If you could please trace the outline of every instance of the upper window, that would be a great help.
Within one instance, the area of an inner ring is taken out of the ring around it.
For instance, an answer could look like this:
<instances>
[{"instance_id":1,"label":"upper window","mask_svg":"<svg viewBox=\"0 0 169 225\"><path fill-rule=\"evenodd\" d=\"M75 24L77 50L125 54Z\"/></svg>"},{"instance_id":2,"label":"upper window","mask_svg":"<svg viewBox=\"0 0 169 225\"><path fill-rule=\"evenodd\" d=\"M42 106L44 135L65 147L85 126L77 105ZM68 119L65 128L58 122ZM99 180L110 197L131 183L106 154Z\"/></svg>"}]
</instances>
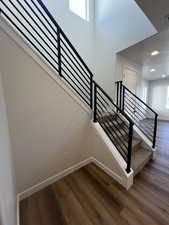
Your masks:
<instances>
[{"instance_id":1,"label":"upper window","mask_svg":"<svg viewBox=\"0 0 169 225\"><path fill-rule=\"evenodd\" d=\"M169 110L169 85L167 88L167 99L166 108L168 108Z\"/></svg>"},{"instance_id":2,"label":"upper window","mask_svg":"<svg viewBox=\"0 0 169 225\"><path fill-rule=\"evenodd\" d=\"M83 19L88 21L89 19L89 0L69 0L69 9L77 15L81 17Z\"/></svg>"}]
</instances>

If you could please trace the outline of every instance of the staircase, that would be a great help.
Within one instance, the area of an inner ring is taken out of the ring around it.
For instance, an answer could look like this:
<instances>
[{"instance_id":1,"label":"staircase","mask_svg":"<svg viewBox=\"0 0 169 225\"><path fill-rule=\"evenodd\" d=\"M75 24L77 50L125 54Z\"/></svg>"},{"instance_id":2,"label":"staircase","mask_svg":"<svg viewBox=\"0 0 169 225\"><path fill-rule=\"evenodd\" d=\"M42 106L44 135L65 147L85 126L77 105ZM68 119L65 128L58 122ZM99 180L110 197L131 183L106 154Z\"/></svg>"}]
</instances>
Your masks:
<instances>
[{"instance_id":1,"label":"staircase","mask_svg":"<svg viewBox=\"0 0 169 225\"><path fill-rule=\"evenodd\" d=\"M101 117L99 122L105 131L115 130L115 132L111 133L110 131L108 135L112 134L111 135L110 138L111 138L114 144L117 148L117 149L125 149L124 152L121 150L121 153L125 159L125 155L127 155L127 150L126 146L128 145L129 139L127 131L127 124L125 120L120 117L120 115L115 114L113 115L109 114L111 115L106 115L102 117ZM133 132L132 143L132 148L131 163L131 167L133 170L135 175L141 171L143 167L147 164L152 157L153 156L153 152L151 151L150 147L145 144L145 143L139 135L135 132Z\"/></svg>"},{"instance_id":2,"label":"staircase","mask_svg":"<svg viewBox=\"0 0 169 225\"><path fill-rule=\"evenodd\" d=\"M152 148L156 149L155 148L157 125L157 114L148 106L123 85L121 81L117 82L117 100L115 103L112 99L94 80L94 76L79 54L74 47L47 8L44 4L42 0L32 0L28 1L24 0L16 0L15 3L11 0L4 1L0 0L0 14L27 42L36 52L51 68L60 79L68 85L73 91L88 107L93 113L93 122L98 123L102 128L125 161L126 163L126 173L131 173L133 168L135 174L137 174L152 157L153 152ZM134 129L135 125L152 143L152 147L148 146L141 136L138 135ZM151 115L150 117L146 115Z\"/></svg>"}]
</instances>

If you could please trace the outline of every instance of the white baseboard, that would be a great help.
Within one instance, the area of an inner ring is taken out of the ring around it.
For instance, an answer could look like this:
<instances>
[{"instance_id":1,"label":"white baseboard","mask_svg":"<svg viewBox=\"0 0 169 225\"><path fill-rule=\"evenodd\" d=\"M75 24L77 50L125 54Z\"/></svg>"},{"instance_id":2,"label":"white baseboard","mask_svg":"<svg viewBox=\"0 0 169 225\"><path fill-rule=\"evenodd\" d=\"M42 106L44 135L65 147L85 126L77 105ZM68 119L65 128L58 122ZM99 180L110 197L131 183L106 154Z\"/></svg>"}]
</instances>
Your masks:
<instances>
[{"instance_id":1,"label":"white baseboard","mask_svg":"<svg viewBox=\"0 0 169 225\"><path fill-rule=\"evenodd\" d=\"M30 188L18 194L19 201L20 201L26 198L39 191L52 184L68 175L85 166L93 161L92 157L87 159L71 167L49 178L48 178L42 182L33 186Z\"/></svg>"},{"instance_id":2,"label":"white baseboard","mask_svg":"<svg viewBox=\"0 0 169 225\"><path fill-rule=\"evenodd\" d=\"M125 185L122 178L117 174L115 173L106 166L93 157L91 157L87 159L65 170L51 177L36 185L35 185L21 193L20 192L17 196L17 225L20 225L20 206L19 208L20 201L26 198L50 185L63 178L68 175L85 166L91 163L93 163L100 168L107 174L122 185L124 187L128 190L131 185L132 184L125 186ZM126 177L127 181L129 178L129 181L131 180L131 177ZM128 182L128 183L132 183L130 182Z\"/></svg>"},{"instance_id":3,"label":"white baseboard","mask_svg":"<svg viewBox=\"0 0 169 225\"><path fill-rule=\"evenodd\" d=\"M117 174L111 170L106 166L97 160L98 159L92 158L92 162L101 169L107 174L115 180L120 183L122 183L122 178Z\"/></svg>"},{"instance_id":4,"label":"white baseboard","mask_svg":"<svg viewBox=\"0 0 169 225\"><path fill-rule=\"evenodd\" d=\"M85 166L91 163L93 163L100 168L107 174L122 185L126 188L122 178L117 174L115 173L106 166L100 162L96 159L92 157L89 158L65 170L47 179L40 183L35 185L28 189L18 194L17 198L18 200L18 202L26 198L50 185L63 178L68 175ZM18 205L18 209L19 211L19 207ZM19 221L19 217L18 215L18 219ZM127 180L127 177L126 178ZM19 203L18 204L19 206Z\"/></svg>"}]
</instances>

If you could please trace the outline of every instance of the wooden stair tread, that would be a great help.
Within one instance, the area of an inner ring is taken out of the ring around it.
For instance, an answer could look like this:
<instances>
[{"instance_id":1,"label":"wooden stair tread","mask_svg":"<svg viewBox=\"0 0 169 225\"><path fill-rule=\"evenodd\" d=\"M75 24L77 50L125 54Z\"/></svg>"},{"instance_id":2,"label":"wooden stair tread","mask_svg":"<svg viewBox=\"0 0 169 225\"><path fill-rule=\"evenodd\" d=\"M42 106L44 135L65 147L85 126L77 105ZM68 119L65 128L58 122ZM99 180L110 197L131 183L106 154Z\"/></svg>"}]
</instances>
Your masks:
<instances>
[{"instance_id":1,"label":"wooden stair tread","mask_svg":"<svg viewBox=\"0 0 169 225\"><path fill-rule=\"evenodd\" d=\"M132 166L131 166L134 171L135 176L146 164L151 158L152 154L152 152L146 149L142 148L140 148L139 151L136 152L132 157Z\"/></svg>"}]
</instances>

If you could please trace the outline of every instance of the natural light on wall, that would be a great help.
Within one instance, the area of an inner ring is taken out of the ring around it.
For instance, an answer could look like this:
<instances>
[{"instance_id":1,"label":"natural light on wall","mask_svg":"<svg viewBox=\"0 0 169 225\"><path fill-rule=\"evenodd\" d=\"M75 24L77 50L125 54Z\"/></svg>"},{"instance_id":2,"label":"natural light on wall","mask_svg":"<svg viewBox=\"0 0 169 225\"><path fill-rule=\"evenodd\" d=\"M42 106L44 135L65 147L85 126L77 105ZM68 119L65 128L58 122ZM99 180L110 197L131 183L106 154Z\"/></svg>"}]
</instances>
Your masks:
<instances>
[{"instance_id":1,"label":"natural light on wall","mask_svg":"<svg viewBox=\"0 0 169 225\"><path fill-rule=\"evenodd\" d=\"M74 13L79 16L83 19L89 21L89 0L69 0L69 9Z\"/></svg>"}]
</instances>

